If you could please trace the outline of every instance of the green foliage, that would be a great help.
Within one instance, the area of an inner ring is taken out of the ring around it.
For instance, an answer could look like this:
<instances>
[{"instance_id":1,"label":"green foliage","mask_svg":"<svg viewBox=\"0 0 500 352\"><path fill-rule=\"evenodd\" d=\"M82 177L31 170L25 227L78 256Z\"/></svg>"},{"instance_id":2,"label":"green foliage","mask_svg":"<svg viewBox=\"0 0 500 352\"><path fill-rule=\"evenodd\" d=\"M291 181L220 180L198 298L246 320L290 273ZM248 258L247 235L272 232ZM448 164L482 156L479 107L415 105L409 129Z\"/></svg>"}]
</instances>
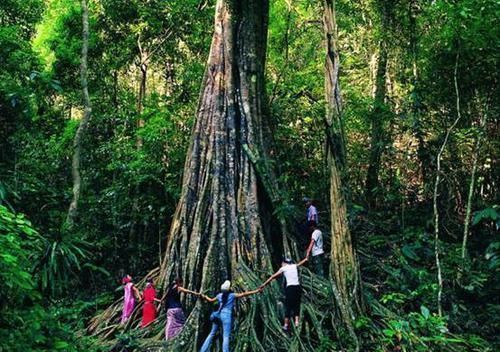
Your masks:
<instances>
[{"instance_id":1,"label":"green foliage","mask_svg":"<svg viewBox=\"0 0 500 352\"><path fill-rule=\"evenodd\" d=\"M476 225L483 221L488 220L495 222L497 229L500 228L500 216L497 210L499 206L492 206L494 207L487 208L482 210L475 213L473 218L472 225Z\"/></svg>"},{"instance_id":2,"label":"green foliage","mask_svg":"<svg viewBox=\"0 0 500 352\"><path fill-rule=\"evenodd\" d=\"M31 256L39 252L41 248L41 238L37 232L32 228L30 224L23 215L10 212L6 207L0 205L0 280L2 283L0 290L0 299L2 303L2 308L7 302L13 306L21 303L26 299L34 299L37 295L31 272Z\"/></svg>"},{"instance_id":3,"label":"green foliage","mask_svg":"<svg viewBox=\"0 0 500 352\"><path fill-rule=\"evenodd\" d=\"M84 341L79 341L74 332L74 328L69 325L66 317L67 310L47 309L43 306L42 295L38 292L35 278L32 272L32 257L38 255L42 250L43 239L32 227L30 222L21 214L15 214L0 204L0 280L2 284L0 288L0 351L91 351Z\"/></svg>"},{"instance_id":4,"label":"green foliage","mask_svg":"<svg viewBox=\"0 0 500 352\"><path fill-rule=\"evenodd\" d=\"M43 290L48 290L53 296L61 294L67 287L71 279L77 279L79 273L82 269L82 263L90 259L90 243L80 239L72 237L67 234L58 239L52 240L45 240L45 247L43 251L43 255L36 259L35 266L37 269L37 273L40 277L41 286Z\"/></svg>"}]
</instances>

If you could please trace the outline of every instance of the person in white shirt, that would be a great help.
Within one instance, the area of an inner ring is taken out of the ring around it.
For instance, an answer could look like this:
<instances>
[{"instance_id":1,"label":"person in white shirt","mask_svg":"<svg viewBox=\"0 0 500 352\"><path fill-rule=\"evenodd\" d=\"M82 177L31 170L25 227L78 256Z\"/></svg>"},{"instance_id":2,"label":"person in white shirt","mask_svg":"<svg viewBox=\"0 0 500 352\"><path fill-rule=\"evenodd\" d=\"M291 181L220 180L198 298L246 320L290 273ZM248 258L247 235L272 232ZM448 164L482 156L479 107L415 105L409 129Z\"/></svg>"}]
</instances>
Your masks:
<instances>
[{"instance_id":1,"label":"person in white shirt","mask_svg":"<svg viewBox=\"0 0 500 352\"><path fill-rule=\"evenodd\" d=\"M259 288L261 290L272 281L284 274L286 280L285 297L285 316L283 330L289 333L290 323L290 319L294 317L295 326L298 326L299 322L300 307L301 301L301 287L298 272L298 267L306 263L308 259L306 258L294 265L292 259L284 258L280 269L265 281Z\"/></svg>"},{"instance_id":2,"label":"person in white shirt","mask_svg":"<svg viewBox=\"0 0 500 352\"><path fill-rule=\"evenodd\" d=\"M324 276L323 259L324 256L322 232L318 229L315 221L309 221L308 225L311 232L311 238L306 254L306 258L309 258L310 255L312 255L312 261L316 274L320 276Z\"/></svg>"}]
</instances>

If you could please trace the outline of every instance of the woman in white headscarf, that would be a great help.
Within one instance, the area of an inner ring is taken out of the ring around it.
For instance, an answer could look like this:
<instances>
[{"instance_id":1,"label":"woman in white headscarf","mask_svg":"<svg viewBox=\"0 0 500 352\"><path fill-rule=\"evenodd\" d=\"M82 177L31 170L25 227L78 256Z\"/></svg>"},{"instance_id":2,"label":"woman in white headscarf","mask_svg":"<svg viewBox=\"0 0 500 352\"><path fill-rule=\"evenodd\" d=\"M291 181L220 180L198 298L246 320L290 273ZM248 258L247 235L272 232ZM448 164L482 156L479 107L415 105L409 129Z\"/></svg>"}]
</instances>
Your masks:
<instances>
[{"instance_id":1,"label":"woman in white headscarf","mask_svg":"<svg viewBox=\"0 0 500 352\"><path fill-rule=\"evenodd\" d=\"M201 348L200 352L205 352L209 351L213 339L219 327L222 326L223 334L223 352L229 352L229 345L231 329L233 317L233 309L236 299L252 295L262 291L260 288L252 291L248 291L241 293L233 293L231 290L231 282L227 279L221 286L221 292L215 297L211 298L205 295L200 296L208 302L219 302L218 310L213 312L210 317L212 324L212 328Z\"/></svg>"}]
</instances>

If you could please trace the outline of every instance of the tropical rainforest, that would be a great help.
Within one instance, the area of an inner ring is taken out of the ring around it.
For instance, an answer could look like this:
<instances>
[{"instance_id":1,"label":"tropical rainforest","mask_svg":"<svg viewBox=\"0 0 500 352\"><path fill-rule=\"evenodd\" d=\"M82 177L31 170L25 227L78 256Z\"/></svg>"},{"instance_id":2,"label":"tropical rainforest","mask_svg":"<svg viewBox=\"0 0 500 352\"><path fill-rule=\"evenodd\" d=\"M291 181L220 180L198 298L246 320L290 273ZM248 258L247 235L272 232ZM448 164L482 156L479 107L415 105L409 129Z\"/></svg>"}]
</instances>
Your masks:
<instances>
[{"instance_id":1,"label":"tropical rainforest","mask_svg":"<svg viewBox=\"0 0 500 352\"><path fill-rule=\"evenodd\" d=\"M209 332L212 307L196 295L180 295L187 322L174 339L165 340L165 295L172 280L181 279L185 288L213 298L224 281L231 280L235 293L258 289L259 293L239 301L235 308L230 343L230 351L498 351L500 347L500 309L499 86L500 2L495 0L4 0L0 1L0 351L198 351ZM318 275L310 261L299 268L302 294L299 324L282 331L284 292L280 279L259 290L263 282L280 268L284 256L298 262L307 257L306 198L318 209L318 227L324 239L324 275ZM151 283L156 288L158 316L146 329L140 325L144 303L138 300L127 322L120 319L129 274L140 293ZM222 340L216 335L212 350L222 350Z\"/></svg>"}]
</instances>

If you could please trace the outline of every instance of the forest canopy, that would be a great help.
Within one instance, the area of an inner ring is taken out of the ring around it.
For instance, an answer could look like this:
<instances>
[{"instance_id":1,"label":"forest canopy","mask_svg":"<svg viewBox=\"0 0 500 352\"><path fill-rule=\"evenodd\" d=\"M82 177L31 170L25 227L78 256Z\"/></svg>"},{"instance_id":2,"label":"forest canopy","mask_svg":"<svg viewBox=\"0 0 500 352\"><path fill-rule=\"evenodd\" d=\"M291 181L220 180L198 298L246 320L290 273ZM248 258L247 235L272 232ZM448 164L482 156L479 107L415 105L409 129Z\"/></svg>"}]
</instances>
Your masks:
<instances>
[{"instance_id":1,"label":"forest canopy","mask_svg":"<svg viewBox=\"0 0 500 352\"><path fill-rule=\"evenodd\" d=\"M236 304L230 344L233 351L495 351L499 349L500 307L499 90L500 5L497 0L321 0L80 0L5 0L0 3L0 286L0 351L198 351L210 330L211 304L206 303L227 279L236 293L256 291ZM302 296L299 325L281 331L287 292L281 279L260 286L289 259L299 263L309 255L311 205L318 211L314 222L322 234L323 274L311 258L299 267ZM141 328L141 315L146 303L138 299L129 320L120 321L129 274L141 295L150 284L156 291L158 314L148 328ZM165 342L166 296L176 278L199 296L179 291L187 321L179 336Z\"/></svg>"}]
</instances>

